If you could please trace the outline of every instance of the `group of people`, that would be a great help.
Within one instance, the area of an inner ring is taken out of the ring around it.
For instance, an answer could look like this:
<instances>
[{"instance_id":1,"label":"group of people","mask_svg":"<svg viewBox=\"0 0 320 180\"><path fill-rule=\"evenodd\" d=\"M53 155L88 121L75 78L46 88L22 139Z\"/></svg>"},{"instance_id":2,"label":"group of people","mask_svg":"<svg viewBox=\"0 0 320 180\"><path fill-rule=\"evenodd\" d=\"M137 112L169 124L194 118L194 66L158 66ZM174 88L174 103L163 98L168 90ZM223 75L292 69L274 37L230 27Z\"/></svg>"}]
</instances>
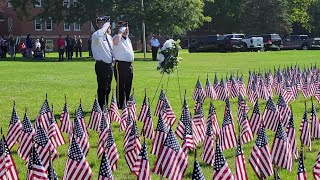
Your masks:
<instances>
[{"instance_id":1,"label":"group of people","mask_svg":"<svg viewBox=\"0 0 320 180\"><path fill-rule=\"evenodd\" d=\"M99 17L95 20L99 29L92 34L91 43L91 48L93 57L96 61L95 66L95 70L97 81L98 87L97 91L98 97L98 103L102 109L108 102L111 89L111 84L113 76L113 73L116 81L116 97L119 110L122 109L124 104L129 98L131 90L133 77L133 68L132 64L134 60L134 54L131 41L129 37L129 28L128 23L124 23L118 24L118 30L117 34L112 37L111 32L110 18L107 16Z\"/></svg>"},{"instance_id":2,"label":"group of people","mask_svg":"<svg viewBox=\"0 0 320 180\"><path fill-rule=\"evenodd\" d=\"M82 57L82 40L80 35L78 36L74 35L74 37L72 37L69 35L68 34L66 38L62 38L62 37L60 34L58 40L57 38L57 43L59 55L59 61L64 61L64 52L66 52L66 58L70 60L73 58L74 52L76 57Z\"/></svg>"}]
</instances>

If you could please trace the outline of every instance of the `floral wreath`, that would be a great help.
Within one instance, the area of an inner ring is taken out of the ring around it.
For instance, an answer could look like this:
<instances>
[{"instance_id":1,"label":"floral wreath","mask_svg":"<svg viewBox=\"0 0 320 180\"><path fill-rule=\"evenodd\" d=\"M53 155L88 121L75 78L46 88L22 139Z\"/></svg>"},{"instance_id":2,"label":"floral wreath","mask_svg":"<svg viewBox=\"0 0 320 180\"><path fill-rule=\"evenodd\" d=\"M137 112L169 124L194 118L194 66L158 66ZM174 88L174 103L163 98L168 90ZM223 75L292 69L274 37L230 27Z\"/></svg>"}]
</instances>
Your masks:
<instances>
[{"instance_id":1,"label":"floral wreath","mask_svg":"<svg viewBox=\"0 0 320 180\"><path fill-rule=\"evenodd\" d=\"M163 45L159 54L158 55L157 60L158 58L158 65L157 70L159 70L161 74L168 73L166 74L170 74L175 71L182 58L180 57L179 56L179 51L181 48L179 44L180 44L180 40L175 41L172 39L168 39Z\"/></svg>"}]
</instances>

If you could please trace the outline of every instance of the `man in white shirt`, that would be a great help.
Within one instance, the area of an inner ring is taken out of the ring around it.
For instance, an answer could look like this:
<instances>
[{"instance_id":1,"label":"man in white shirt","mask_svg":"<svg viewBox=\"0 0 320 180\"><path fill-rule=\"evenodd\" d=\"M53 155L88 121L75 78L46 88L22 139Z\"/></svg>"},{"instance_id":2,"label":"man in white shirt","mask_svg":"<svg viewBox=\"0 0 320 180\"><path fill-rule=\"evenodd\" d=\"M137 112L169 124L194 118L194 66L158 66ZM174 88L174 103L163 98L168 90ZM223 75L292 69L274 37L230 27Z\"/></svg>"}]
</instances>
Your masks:
<instances>
[{"instance_id":1,"label":"man in white shirt","mask_svg":"<svg viewBox=\"0 0 320 180\"><path fill-rule=\"evenodd\" d=\"M157 36L153 36L150 41L150 43L152 50L152 57L153 61L157 61L157 55L160 44L160 43L156 37Z\"/></svg>"},{"instance_id":2,"label":"man in white shirt","mask_svg":"<svg viewBox=\"0 0 320 180\"><path fill-rule=\"evenodd\" d=\"M98 102L101 108L102 109L108 102L109 96L111 89L112 76L113 72L112 66L113 60L113 52L112 54L113 42L111 35L110 37L111 32L110 19L107 15L103 17L99 17L96 19L97 25L100 28L92 34L92 42L91 46L94 60L96 60L95 69L97 79L98 87L97 91L98 95Z\"/></svg>"},{"instance_id":3,"label":"man in white shirt","mask_svg":"<svg viewBox=\"0 0 320 180\"><path fill-rule=\"evenodd\" d=\"M134 54L132 46L131 41L128 36L129 34L129 28L127 23L123 23L121 27L119 29L118 34L114 36L113 40L113 44L114 44L113 50L115 61L114 73L116 81L117 81L116 87L116 91L118 107L121 110L124 102L124 96L126 96L126 100L128 100L130 95L132 85L133 75L133 70L132 63L134 60Z\"/></svg>"}]
</instances>

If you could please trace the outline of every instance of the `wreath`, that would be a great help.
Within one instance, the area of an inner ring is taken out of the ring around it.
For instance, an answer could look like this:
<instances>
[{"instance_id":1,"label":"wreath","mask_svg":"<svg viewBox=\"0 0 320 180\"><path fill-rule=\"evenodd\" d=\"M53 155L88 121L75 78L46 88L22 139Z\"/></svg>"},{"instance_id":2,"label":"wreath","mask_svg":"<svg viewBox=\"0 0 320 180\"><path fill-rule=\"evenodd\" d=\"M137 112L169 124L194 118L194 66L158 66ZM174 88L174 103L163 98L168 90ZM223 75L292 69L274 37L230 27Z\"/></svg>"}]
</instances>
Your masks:
<instances>
[{"instance_id":1,"label":"wreath","mask_svg":"<svg viewBox=\"0 0 320 180\"><path fill-rule=\"evenodd\" d=\"M157 70L161 72L160 73L164 74L165 73L170 74L175 71L182 58L180 57L179 56L179 51L181 48L179 44L180 44L180 40L175 41L172 39L168 39L163 45L159 54L158 55L157 60L158 58L158 65Z\"/></svg>"}]
</instances>

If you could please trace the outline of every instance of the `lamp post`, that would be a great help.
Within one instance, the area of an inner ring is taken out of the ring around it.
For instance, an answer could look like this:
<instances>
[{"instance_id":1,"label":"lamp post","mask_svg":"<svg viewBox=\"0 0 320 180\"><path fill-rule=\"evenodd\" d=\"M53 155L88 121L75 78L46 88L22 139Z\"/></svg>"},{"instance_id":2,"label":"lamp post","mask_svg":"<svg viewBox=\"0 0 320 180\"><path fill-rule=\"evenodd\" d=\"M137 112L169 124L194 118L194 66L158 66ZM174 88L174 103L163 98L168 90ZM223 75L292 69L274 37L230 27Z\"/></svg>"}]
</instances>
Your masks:
<instances>
[{"instance_id":1,"label":"lamp post","mask_svg":"<svg viewBox=\"0 0 320 180\"><path fill-rule=\"evenodd\" d=\"M144 15L143 15L142 22L142 33L143 39L142 37L143 41L143 47L144 59L146 59L146 43L145 32L145 28ZM144 5L143 0L141 0L141 11L142 15L144 12Z\"/></svg>"}]
</instances>

